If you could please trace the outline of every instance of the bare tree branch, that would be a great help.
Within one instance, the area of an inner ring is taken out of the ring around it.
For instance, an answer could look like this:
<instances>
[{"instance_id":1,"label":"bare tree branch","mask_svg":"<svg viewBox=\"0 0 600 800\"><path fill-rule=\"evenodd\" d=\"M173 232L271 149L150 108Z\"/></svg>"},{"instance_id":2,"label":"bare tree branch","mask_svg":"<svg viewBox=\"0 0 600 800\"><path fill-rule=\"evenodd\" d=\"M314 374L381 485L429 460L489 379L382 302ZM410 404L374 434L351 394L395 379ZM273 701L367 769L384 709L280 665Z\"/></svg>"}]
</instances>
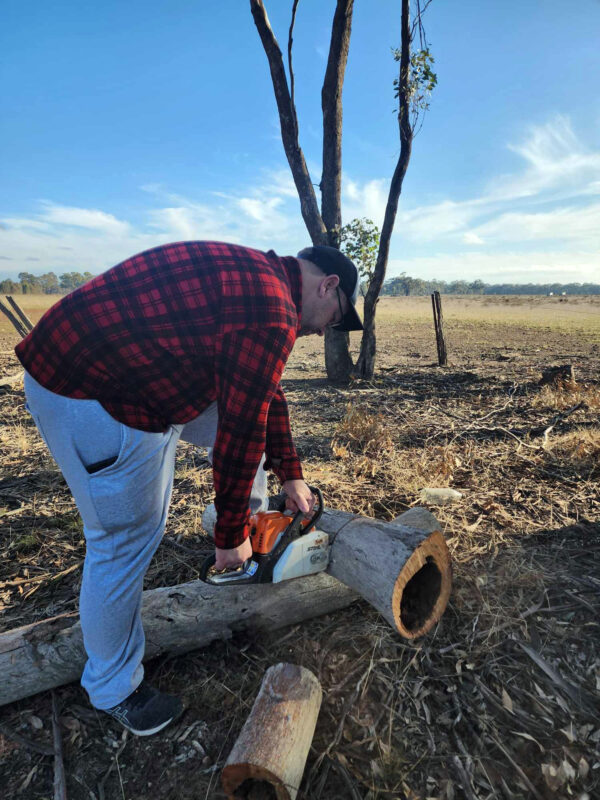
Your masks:
<instances>
[{"instance_id":1,"label":"bare tree branch","mask_svg":"<svg viewBox=\"0 0 600 800\"><path fill-rule=\"evenodd\" d=\"M322 220L314 190L298 138L297 119L289 90L281 51L272 29L262 0L250 0L251 12L268 59L280 121L282 140L288 161L300 200L302 215L313 244L327 244L325 225Z\"/></svg>"},{"instance_id":2,"label":"bare tree branch","mask_svg":"<svg viewBox=\"0 0 600 800\"><path fill-rule=\"evenodd\" d=\"M338 0L333 22L328 61L322 91L323 133L323 170L321 182L322 202L322 217L327 231L329 244L338 248L341 225L342 122L342 92L350 40L353 8L353 0Z\"/></svg>"},{"instance_id":3,"label":"bare tree branch","mask_svg":"<svg viewBox=\"0 0 600 800\"><path fill-rule=\"evenodd\" d=\"M290 82L290 89L291 103L294 113L294 117L296 132L296 137L298 137L298 124L295 103L295 82L292 61L293 31L295 23L295 19L299 0L294 0L292 11L292 15L288 37L288 67Z\"/></svg>"},{"instance_id":4,"label":"bare tree branch","mask_svg":"<svg viewBox=\"0 0 600 800\"><path fill-rule=\"evenodd\" d=\"M359 358L357 364L357 371L361 376L372 377L376 350L375 325L375 312L377 300L385 279L391 239L396 217L403 181L409 164L412 147L413 131L410 122L410 109L409 82L411 33L410 28L410 0L402 0L401 25L401 55L399 73L399 102L398 119L401 148L390 186L381 234L377 261L365 300L364 313L364 330Z\"/></svg>"}]
</instances>

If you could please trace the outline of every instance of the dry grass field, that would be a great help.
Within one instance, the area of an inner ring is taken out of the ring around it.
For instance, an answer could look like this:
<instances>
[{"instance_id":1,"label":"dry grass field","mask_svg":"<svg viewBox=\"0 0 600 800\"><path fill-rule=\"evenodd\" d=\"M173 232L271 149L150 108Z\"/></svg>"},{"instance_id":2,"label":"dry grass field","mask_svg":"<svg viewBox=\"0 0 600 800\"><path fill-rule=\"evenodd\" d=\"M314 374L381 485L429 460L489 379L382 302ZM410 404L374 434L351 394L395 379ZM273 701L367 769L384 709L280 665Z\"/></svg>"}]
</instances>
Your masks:
<instances>
[{"instance_id":1,"label":"dry grass field","mask_svg":"<svg viewBox=\"0 0 600 800\"><path fill-rule=\"evenodd\" d=\"M600 297L444 297L449 367L437 367L429 298L382 298L378 311L378 360L375 380L335 388L325 381L321 341L314 337L298 341L283 378L294 431L308 482L321 486L328 506L389 520L421 501L421 488L451 486L463 494L455 504L431 507L447 539L454 562L454 590L445 616L429 635L412 643L399 639L373 609L360 601L345 610L270 635L242 636L184 656L159 658L146 666L150 681L185 697L186 711L181 721L164 735L144 740L124 734L117 724L91 710L77 684L57 689L69 800L222 798L218 773L247 715L267 667L284 660L311 668L323 685L324 699L299 798L331 800L511 800L600 797L600 541L598 481L600 474ZM0 631L76 608L84 548L78 515L64 483L24 409L21 383L0 395L0 548ZM208 545L200 524L202 509L212 500L210 470L204 454L182 445L178 457L172 511L163 542L147 575L146 588L192 580L198 577L199 555ZM54 760L38 748L52 743L51 698L48 692L0 708L0 769L3 798L51 798ZM0 376L19 371L12 349L18 337L2 317L0 321ZM576 379L540 386L543 368L571 363ZM35 322L48 298L22 298L24 310Z\"/></svg>"}]
</instances>

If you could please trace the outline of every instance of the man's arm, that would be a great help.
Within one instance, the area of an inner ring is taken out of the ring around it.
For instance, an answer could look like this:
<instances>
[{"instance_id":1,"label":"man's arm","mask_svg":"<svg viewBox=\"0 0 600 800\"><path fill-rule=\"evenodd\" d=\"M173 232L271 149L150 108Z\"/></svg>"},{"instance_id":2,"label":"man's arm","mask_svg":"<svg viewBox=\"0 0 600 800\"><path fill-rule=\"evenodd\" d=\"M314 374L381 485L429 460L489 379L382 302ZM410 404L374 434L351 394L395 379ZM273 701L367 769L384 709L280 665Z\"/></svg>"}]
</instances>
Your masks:
<instances>
[{"instance_id":1,"label":"man's arm","mask_svg":"<svg viewBox=\"0 0 600 800\"><path fill-rule=\"evenodd\" d=\"M271 469L283 485L287 481L303 480L302 467L294 445L291 432L287 402L282 388L279 384L270 405L268 414L265 451L266 455L265 469Z\"/></svg>"},{"instance_id":2,"label":"man's arm","mask_svg":"<svg viewBox=\"0 0 600 800\"><path fill-rule=\"evenodd\" d=\"M270 405L267 423L266 457L265 468L273 470L282 484L282 488L288 498L287 507L294 511L300 510L306 513L312 511L315 502L314 497L304 481L301 464L294 445L291 432L287 402L281 386L279 385Z\"/></svg>"},{"instance_id":3,"label":"man's arm","mask_svg":"<svg viewBox=\"0 0 600 800\"><path fill-rule=\"evenodd\" d=\"M267 327L261 329L243 330L220 334L216 343L215 370L219 424L213 452L213 467L217 521L215 528L215 544L217 548L230 550L239 547L248 536L249 500L253 481L266 444L269 409L278 388L280 378L295 339L295 331L281 327Z\"/></svg>"}]
</instances>

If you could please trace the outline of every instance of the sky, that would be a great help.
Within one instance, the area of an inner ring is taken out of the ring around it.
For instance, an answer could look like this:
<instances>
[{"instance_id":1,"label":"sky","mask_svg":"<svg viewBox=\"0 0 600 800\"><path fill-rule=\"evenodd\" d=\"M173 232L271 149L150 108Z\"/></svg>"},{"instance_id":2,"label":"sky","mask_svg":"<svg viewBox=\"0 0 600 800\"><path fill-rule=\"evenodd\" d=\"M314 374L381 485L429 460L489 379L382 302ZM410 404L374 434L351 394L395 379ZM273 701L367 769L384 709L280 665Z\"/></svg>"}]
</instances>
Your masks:
<instances>
[{"instance_id":1,"label":"sky","mask_svg":"<svg viewBox=\"0 0 600 800\"><path fill-rule=\"evenodd\" d=\"M144 249L183 239L218 239L292 255L309 242L280 138L278 117L266 58L246 0L104 0L100 3L60 0L50 3L4 0L0 49L0 279L23 272L99 272ZM424 19L438 80L422 128L415 139L391 243L388 278L403 273L426 279L479 279L489 283L600 282L600 1L518 0L432 0ZM400 151L392 83L398 69L390 52L400 44L400 0L356 0L343 96L343 223L365 216L381 227L391 177ZM334 0L300 0L294 34L294 69L301 144L315 185L320 180L322 137L320 97L335 4ZM281 49L286 50L292 0L264 0Z\"/></svg>"}]
</instances>

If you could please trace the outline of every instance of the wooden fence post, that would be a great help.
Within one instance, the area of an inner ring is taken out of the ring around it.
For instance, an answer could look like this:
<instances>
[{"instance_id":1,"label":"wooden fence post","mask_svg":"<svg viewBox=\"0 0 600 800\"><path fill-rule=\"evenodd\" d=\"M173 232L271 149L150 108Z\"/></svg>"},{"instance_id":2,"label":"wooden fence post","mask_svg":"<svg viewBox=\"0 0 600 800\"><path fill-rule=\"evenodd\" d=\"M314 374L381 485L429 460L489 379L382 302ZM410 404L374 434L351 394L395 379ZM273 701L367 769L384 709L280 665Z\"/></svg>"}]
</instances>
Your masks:
<instances>
[{"instance_id":1,"label":"wooden fence post","mask_svg":"<svg viewBox=\"0 0 600 800\"><path fill-rule=\"evenodd\" d=\"M438 356L438 364L441 366L447 366L447 352L443 328L443 322L441 298L439 291L435 291L431 296L433 309L434 322Z\"/></svg>"}]
</instances>

